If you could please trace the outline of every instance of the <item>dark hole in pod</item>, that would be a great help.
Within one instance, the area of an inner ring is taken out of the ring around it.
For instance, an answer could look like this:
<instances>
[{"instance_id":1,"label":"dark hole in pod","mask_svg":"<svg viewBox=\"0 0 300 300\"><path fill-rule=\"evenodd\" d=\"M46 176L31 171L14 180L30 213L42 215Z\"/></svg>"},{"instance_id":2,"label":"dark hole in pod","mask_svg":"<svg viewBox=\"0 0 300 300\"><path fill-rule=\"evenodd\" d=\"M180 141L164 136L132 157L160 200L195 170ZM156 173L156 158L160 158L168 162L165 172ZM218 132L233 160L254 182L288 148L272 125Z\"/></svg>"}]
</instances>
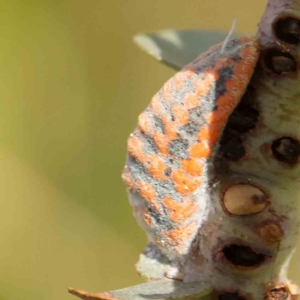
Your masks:
<instances>
[{"instance_id":1,"label":"dark hole in pod","mask_svg":"<svg viewBox=\"0 0 300 300\"><path fill-rule=\"evenodd\" d=\"M268 300L286 300L290 299L290 293L285 289L287 288L283 287L281 288L277 288L270 290L270 291L267 297Z\"/></svg>"},{"instance_id":2,"label":"dark hole in pod","mask_svg":"<svg viewBox=\"0 0 300 300\"><path fill-rule=\"evenodd\" d=\"M220 143L220 154L228 161L237 161L245 156L246 152L243 143L242 135L255 128L257 121L258 121L259 113L254 104L253 100L255 97L255 89L250 85L248 85L247 89L239 104L230 116L227 123L224 131L221 138Z\"/></svg>"},{"instance_id":3,"label":"dark hole in pod","mask_svg":"<svg viewBox=\"0 0 300 300\"><path fill-rule=\"evenodd\" d=\"M236 129L239 133L244 133L254 128L255 128L256 122L257 122L259 113L258 112L255 108L250 106L249 104L241 102L234 111L231 115L228 121L228 123L231 127Z\"/></svg>"},{"instance_id":4,"label":"dark hole in pod","mask_svg":"<svg viewBox=\"0 0 300 300\"><path fill-rule=\"evenodd\" d=\"M220 295L218 298L218 300L246 300L246 298L241 296L237 293L227 293Z\"/></svg>"},{"instance_id":5,"label":"dark hole in pod","mask_svg":"<svg viewBox=\"0 0 300 300\"><path fill-rule=\"evenodd\" d=\"M293 165L293 164L297 163L298 159L300 155L300 143L296 139L289 137L283 137L274 141L271 146L274 157L278 160L287 164Z\"/></svg>"},{"instance_id":6,"label":"dark hole in pod","mask_svg":"<svg viewBox=\"0 0 300 300\"><path fill-rule=\"evenodd\" d=\"M290 53L284 52L278 49L271 49L267 51L266 50L263 56L265 67L274 73L280 75L284 74L288 74L296 71L297 69L297 63L295 59Z\"/></svg>"},{"instance_id":7,"label":"dark hole in pod","mask_svg":"<svg viewBox=\"0 0 300 300\"><path fill-rule=\"evenodd\" d=\"M231 135L231 138L229 133L227 132L226 137L227 135L230 137L227 141L225 138L222 142L221 140L222 149L222 153L224 158L229 161L236 161L244 157L245 153L246 153L244 147L240 138L235 136L236 135Z\"/></svg>"},{"instance_id":8,"label":"dark hole in pod","mask_svg":"<svg viewBox=\"0 0 300 300\"><path fill-rule=\"evenodd\" d=\"M249 247L247 246L243 246L235 244L230 244L232 245L225 246L222 251L225 258L234 265L239 266L249 267L253 267L257 266L261 264L266 260L266 256L264 254L258 253L254 251Z\"/></svg>"},{"instance_id":9,"label":"dark hole in pod","mask_svg":"<svg viewBox=\"0 0 300 300\"><path fill-rule=\"evenodd\" d=\"M300 20L297 19L293 17L288 16L279 19L275 21L274 25L273 23L273 28L275 36L280 40L289 44L293 44L294 45L299 43L300 41Z\"/></svg>"}]
</instances>

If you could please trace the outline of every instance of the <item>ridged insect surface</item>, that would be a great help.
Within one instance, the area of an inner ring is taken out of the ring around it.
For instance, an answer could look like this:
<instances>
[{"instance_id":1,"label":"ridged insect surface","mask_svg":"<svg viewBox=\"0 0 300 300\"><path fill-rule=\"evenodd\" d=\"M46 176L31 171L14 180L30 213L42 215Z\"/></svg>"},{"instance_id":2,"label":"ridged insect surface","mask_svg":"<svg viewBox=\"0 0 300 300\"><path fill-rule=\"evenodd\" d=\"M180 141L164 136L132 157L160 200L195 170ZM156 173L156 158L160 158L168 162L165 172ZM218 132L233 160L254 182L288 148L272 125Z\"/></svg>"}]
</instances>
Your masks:
<instances>
[{"instance_id":1,"label":"ridged insect surface","mask_svg":"<svg viewBox=\"0 0 300 300\"><path fill-rule=\"evenodd\" d=\"M213 47L208 50L166 82L159 92L155 95L146 109L139 117L137 127L128 139L128 154L123 179L127 187L130 201L136 217L141 225L146 231L150 241L157 245L162 251L170 257L180 257L187 254L194 239L206 216L207 201L209 201L208 188L213 184L214 172L214 162L221 136L229 118L241 99L251 78L258 59L259 53L255 39L248 37L241 37Z\"/></svg>"}]
</instances>

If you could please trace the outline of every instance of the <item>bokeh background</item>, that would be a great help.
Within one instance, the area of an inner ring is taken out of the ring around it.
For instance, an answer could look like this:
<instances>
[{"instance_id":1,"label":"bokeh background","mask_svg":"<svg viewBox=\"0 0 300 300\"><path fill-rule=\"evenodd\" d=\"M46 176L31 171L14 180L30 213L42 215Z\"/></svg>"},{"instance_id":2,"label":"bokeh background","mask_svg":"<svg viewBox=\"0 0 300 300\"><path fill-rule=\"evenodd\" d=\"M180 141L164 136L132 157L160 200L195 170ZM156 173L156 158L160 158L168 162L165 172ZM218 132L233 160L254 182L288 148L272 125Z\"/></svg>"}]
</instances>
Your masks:
<instances>
[{"instance_id":1,"label":"bokeh background","mask_svg":"<svg viewBox=\"0 0 300 300\"><path fill-rule=\"evenodd\" d=\"M254 32L267 1L257 0L247 1L231 0L68 0L0 0L0 7L0 219L0 300L65 299L75 299L65 291L68 285L96 292L136 284L142 281L135 273L134 264L146 243L146 238L133 219L120 176L125 157L127 136L135 126L137 116L145 107L152 96L174 72L156 62L137 48L132 42L132 37L135 33L168 28L199 28L229 31L233 18L238 17L237 32ZM293 259L291 277L300 284L300 274L297 278L298 254Z\"/></svg>"}]
</instances>

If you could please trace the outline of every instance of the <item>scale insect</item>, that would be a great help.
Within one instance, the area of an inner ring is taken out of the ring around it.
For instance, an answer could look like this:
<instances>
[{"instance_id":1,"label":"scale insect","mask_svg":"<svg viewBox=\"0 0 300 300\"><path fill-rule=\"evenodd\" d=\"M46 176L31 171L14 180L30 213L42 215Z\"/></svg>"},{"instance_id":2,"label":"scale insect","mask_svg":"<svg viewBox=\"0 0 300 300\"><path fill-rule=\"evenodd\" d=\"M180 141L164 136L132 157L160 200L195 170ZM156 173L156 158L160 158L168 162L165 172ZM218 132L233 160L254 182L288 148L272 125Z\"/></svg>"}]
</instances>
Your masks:
<instances>
[{"instance_id":1,"label":"scale insect","mask_svg":"<svg viewBox=\"0 0 300 300\"><path fill-rule=\"evenodd\" d=\"M139 117L138 125L128 140L128 156L123 176L136 217L149 236L149 240L171 259L180 261L189 253L192 244L206 216L206 210L210 187L214 184L214 165L216 158L220 153L220 141L229 117L238 105L243 96L254 71L259 55L258 47L255 38L241 37L213 47L201 55L193 62L177 73L174 77L167 81L160 91L153 98L150 104Z\"/></svg>"}]
</instances>

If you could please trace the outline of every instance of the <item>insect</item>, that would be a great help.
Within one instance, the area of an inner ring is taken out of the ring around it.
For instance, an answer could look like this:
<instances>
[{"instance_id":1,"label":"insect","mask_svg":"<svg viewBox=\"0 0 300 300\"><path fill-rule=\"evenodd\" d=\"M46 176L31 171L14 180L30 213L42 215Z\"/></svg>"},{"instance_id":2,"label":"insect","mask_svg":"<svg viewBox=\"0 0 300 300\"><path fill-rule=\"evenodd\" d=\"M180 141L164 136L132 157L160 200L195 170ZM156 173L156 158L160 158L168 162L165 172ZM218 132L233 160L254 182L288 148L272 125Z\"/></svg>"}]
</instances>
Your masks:
<instances>
[{"instance_id":1,"label":"insect","mask_svg":"<svg viewBox=\"0 0 300 300\"><path fill-rule=\"evenodd\" d=\"M228 152L225 147L220 147L221 138L229 118L239 103L245 92L252 75L258 59L259 52L256 40L252 38L242 37L214 46L171 78L153 98L149 106L139 117L138 126L128 140L128 158L123 175L136 218L147 233L150 241L147 251L152 258L168 261L165 268L157 267L164 270L161 276L189 280L190 270L184 270L187 266L187 258L198 238L199 229L208 217L208 203L212 195L212 189L214 185L216 164L226 157L231 161L239 150L234 148ZM146 272L145 276L157 278L156 274ZM247 130L252 126L251 121Z\"/></svg>"},{"instance_id":2,"label":"insect","mask_svg":"<svg viewBox=\"0 0 300 300\"><path fill-rule=\"evenodd\" d=\"M214 179L214 162L220 153L220 140L230 115L238 105L245 91L253 73L257 62L259 53L256 41L252 38L243 37L213 47L201 55L194 61L171 78L153 98L150 104L139 117L138 126L128 139L128 157L123 176L136 217L148 234L150 241L169 257L175 261L180 260L188 253L200 227L205 217L209 191Z\"/></svg>"}]
</instances>

